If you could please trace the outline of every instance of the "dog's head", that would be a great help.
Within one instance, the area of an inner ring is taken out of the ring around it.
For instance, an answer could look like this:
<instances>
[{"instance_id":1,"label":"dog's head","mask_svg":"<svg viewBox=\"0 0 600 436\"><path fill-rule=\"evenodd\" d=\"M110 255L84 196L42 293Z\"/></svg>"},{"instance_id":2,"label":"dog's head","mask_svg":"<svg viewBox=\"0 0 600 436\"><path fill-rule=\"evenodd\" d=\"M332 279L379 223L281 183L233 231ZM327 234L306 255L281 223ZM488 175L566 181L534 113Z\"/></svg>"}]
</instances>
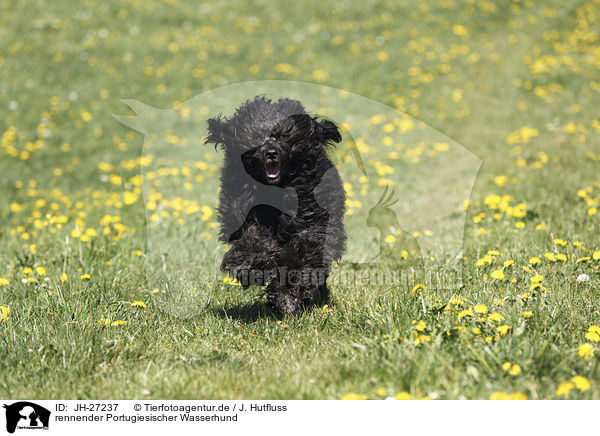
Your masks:
<instances>
[{"instance_id":1,"label":"dog's head","mask_svg":"<svg viewBox=\"0 0 600 436\"><path fill-rule=\"evenodd\" d=\"M282 99L275 102L261 96L248 101L238 108L231 118L218 117L208 120L209 134L205 142L222 146L226 153L227 159L240 159L247 173L261 183L284 186L306 160L321 153L324 146L333 142L341 142L341 136L337 127L332 121L320 120L314 116L310 116L298 100Z\"/></svg>"}]
</instances>

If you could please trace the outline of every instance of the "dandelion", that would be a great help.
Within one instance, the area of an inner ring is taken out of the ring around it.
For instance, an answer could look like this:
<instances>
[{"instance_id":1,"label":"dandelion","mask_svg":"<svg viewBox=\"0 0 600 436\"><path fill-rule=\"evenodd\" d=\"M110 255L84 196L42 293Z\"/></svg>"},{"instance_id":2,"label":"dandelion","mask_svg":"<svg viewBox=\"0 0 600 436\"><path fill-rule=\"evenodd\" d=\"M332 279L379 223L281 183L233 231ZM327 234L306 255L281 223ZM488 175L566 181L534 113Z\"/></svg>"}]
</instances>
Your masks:
<instances>
[{"instance_id":1,"label":"dandelion","mask_svg":"<svg viewBox=\"0 0 600 436\"><path fill-rule=\"evenodd\" d=\"M91 278L90 274L86 274L88 273L81 275L80 278L82 280L91 280Z\"/></svg>"},{"instance_id":2,"label":"dandelion","mask_svg":"<svg viewBox=\"0 0 600 436\"><path fill-rule=\"evenodd\" d=\"M46 275L47 271L43 266L40 266L36 268L36 273L40 276L42 276Z\"/></svg>"},{"instance_id":3,"label":"dandelion","mask_svg":"<svg viewBox=\"0 0 600 436\"><path fill-rule=\"evenodd\" d=\"M541 275L536 275L529 278L532 283L539 283L543 281L544 279L545 278Z\"/></svg>"},{"instance_id":4,"label":"dandelion","mask_svg":"<svg viewBox=\"0 0 600 436\"><path fill-rule=\"evenodd\" d=\"M519 375L521 372L521 367L517 364L513 364L509 371L508 372L509 375L514 376Z\"/></svg>"},{"instance_id":5,"label":"dandelion","mask_svg":"<svg viewBox=\"0 0 600 436\"><path fill-rule=\"evenodd\" d=\"M519 365L515 363L509 362L505 362L502 366L503 370L507 372L510 375L515 376L521 373L521 369Z\"/></svg>"},{"instance_id":6,"label":"dandelion","mask_svg":"<svg viewBox=\"0 0 600 436\"><path fill-rule=\"evenodd\" d=\"M365 400L369 397L367 395L354 393L355 392L350 392L341 397L341 400Z\"/></svg>"},{"instance_id":7,"label":"dandelion","mask_svg":"<svg viewBox=\"0 0 600 436\"><path fill-rule=\"evenodd\" d=\"M98 324L101 325L106 326L110 325L110 320L107 318L100 318L102 319L98 320Z\"/></svg>"},{"instance_id":8,"label":"dandelion","mask_svg":"<svg viewBox=\"0 0 600 436\"><path fill-rule=\"evenodd\" d=\"M0 277L0 287L4 286L8 286L10 283L10 282L7 278L3 277Z\"/></svg>"},{"instance_id":9,"label":"dandelion","mask_svg":"<svg viewBox=\"0 0 600 436\"><path fill-rule=\"evenodd\" d=\"M593 342L600 342L600 327L596 326L597 325L593 325L588 328L587 334L586 332L585 336L585 340L586 339Z\"/></svg>"},{"instance_id":10,"label":"dandelion","mask_svg":"<svg viewBox=\"0 0 600 436\"><path fill-rule=\"evenodd\" d=\"M504 272L501 270L496 270L491 273L491 277L496 280L503 280L504 278Z\"/></svg>"},{"instance_id":11,"label":"dandelion","mask_svg":"<svg viewBox=\"0 0 600 436\"><path fill-rule=\"evenodd\" d=\"M489 399L492 400L527 400L527 395L523 393L519 392L517 392L510 394L504 391L495 391L490 395Z\"/></svg>"},{"instance_id":12,"label":"dandelion","mask_svg":"<svg viewBox=\"0 0 600 436\"><path fill-rule=\"evenodd\" d=\"M68 281L68 277L66 273L62 273L60 276L60 281L63 282L63 283Z\"/></svg>"},{"instance_id":13,"label":"dandelion","mask_svg":"<svg viewBox=\"0 0 600 436\"><path fill-rule=\"evenodd\" d=\"M5 321L8 318L10 311L9 307L4 306L0 306L0 323Z\"/></svg>"},{"instance_id":14,"label":"dandelion","mask_svg":"<svg viewBox=\"0 0 600 436\"><path fill-rule=\"evenodd\" d=\"M229 277L224 277L223 279L223 283L232 285L237 286L241 286L241 284L237 279Z\"/></svg>"},{"instance_id":15,"label":"dandelion","mask_svg":"<svg viewBox=\"0 0 600 436\"><path fill-rule=\"evenodd\" d=\"M587 361L592 357L593 357L595 351L593 345L589 343L585 343L578 346L578 355L583 358Z\"/></svg>"},{"instance_id":16,"label":"dandelion","mask_svg":"<svg viewBox=\"0 0 600 436\"><path fill-rule=\"evenodd\" d=\"M502 326L498 326L496 329L500 335L500 336L504 337L507 333L511 326L505 325L500 325Z\"/></svg>"},{"instance_id":17,"label":"dandelion","mask_svg":"<svg viewBox=\"0 0 600 436\"><path fill-rule=\"evenodd\" d=\"M503 320L504 319L502 315L500 313L494 312L489 315L487 319L489 323L490 322L499 322Z\"/></svg>"},{"instance_id":18,"label":"dandelion","mask_svg":"<svg viewBox=\"0 0 600 436\"><path fill-rule=\"evenodd\" d=\"M512 260L508 260L503 263L503 267L506 268L510 267L511 266L515 263L515 261L511 259Z\"/></svg>"},{"instance_id":19,"label":"dandelion","mask_svg":"<svg viewBox=\"0 0 600 436\"><path fill-rule=\"evenodd\" d=\"M116 326L127 325L128 323L127 321L121 320L115 320L117 321L113 321L110 325L112 326Z\"/></svg>"},{"instance_id":20,"label":"dandelion","mask_svg":"<svg viewBox=\"0 0 600 436\"><path fill-rule=\"evenodd\" d=\"M388 244L392 244L396 241L396 237L395 236L390 234L391 235L387 235L384 239L384 242Z\"/></svg>"},{"instance_id":21,"label":"dandelion","mask_svg":"<svg viewBox=\"0 0 600 436\"><path fill-rule=\"evenodd\" d=\"M593 254L592 258L595 260L600 260L600 251L595 251Z\"/></svg>"},{"instance_id":22,"label":"dandelion","mask_svg":"<svg viewBox=\"0 0 600 436\"><path fill-rule=\"evenodd\" d=\"M559 396L563 396L567 399L570 395L570 392L574 387L573 383L569 382L563 382L562 384L561 382L557 388L556 395Z\"/></svg>"},{"instance_id":23,"label":"dandelion","mask_svg":"<svg viewBox=\"0 0 600 436\"><path fill-rule=\"evenodd\" d=\"M416 284L412 289L412 293L415 297L419 296L426 291L426 286L422 284Z\"/></svg>"},{"instance_id":24,"label":"dandelion","mask_svg":"<svg viewBox=\"0 0 600 436\"><path fill-rule=\"evenodd\" d=\"M403 391L396 394L394 398L397 400L409 400L411 399L411 395L407 392L405 391Z\"/></svg>"},{"instance_id":25,"label":"dandelion","mask_svg":"<svg viewBox=\"0 0 600 436\"><path fill-rule=\"evenodd\" d=\"M464 302L463 298L459 295L455 295L450 299L449 303L453 305L459 306L464 304Z\"/></svg>"},{"instance_id":26,"label":"dandelion","mask_svg":"<svg viewBox=\"0 0 600 436\"><path fill-rule=\"evenodd\" d=\"M130 304L134 307L138 307L145 308L147 307L145 303L141 301L137 300L133 302Z\"/></svg>"},{"instance_id":27,"label":"dandelion","mask_svg":"<svg viewBox=\"0 0 600 436\"><path fill-rule=\"evenodd\" d=\"M533 317L533 312L531 311L523 311L522 314L523 318L529 318Z\"/></svg>"},{"instance_id":28,"label":"dandelion","mask_svg":"<svg viewBox=\"0 0 600 436\"><path fill-rule=\"evenodd\" d=\"M465 309L458 313L457 316L458 319L462 319L464 317L469 316L473 316L473 312L471 310Z\"/></svg>"},{"instance_id":29,"label":"dandelion","mask_svg":"<svg viewBox=\"0 0 600 436\"><path fill-rule=\"evenodd\" d=\"M574 384L577 389L583 392L589 390L591 386L591 384L589 380L585 377L581 376L577 375L579 376L574 376L571 380Z\"/></svg>"},{"instance_id":30,"label":"dandelion","mask_svg":"<svg viewBox=\"0 0 600 436\"><path fill-rule=\"evenodd\" d=\"M537 257L532 257L529 259L529 263L532 265L540 264L541 262L541 260Z\"/></svg>"},{"instance_id":31,"label":"dandelion","mask_svg":"<svg viewBox=\"0 0 600 436\"><path fill-rule=\"evenodd\" d=\"M486 305L482 304L478 304L474 307L474 311L479 314L484 314L488 312L488 309Z\"/></svg>"}]
</instances>

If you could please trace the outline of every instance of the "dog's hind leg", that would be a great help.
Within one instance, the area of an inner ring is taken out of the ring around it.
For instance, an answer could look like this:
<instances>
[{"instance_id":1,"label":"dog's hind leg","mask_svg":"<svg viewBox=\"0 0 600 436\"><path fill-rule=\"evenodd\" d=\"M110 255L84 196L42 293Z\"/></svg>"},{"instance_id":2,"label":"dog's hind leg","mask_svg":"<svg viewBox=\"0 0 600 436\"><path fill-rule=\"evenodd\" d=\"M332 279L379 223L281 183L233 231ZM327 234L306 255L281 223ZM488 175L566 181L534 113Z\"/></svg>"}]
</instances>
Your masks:
<instances>
[{"instance_id":1,"label":"dog's hind leg","mask_svg":"<svg viewBox=\"0 0 600 436\"><path fill-rule=\"evenodd\" d=\"M277 278L268 286L268 300L273 307L283 313L298 313L310 307L327 303L329 296L329 290L326 283L329 272L329 263L324 260L324 249L322 233L315 229L306 229L294 235L290 243L283 248L281 255L281 263L277 273Z\"/></svg>"}]
</instances>

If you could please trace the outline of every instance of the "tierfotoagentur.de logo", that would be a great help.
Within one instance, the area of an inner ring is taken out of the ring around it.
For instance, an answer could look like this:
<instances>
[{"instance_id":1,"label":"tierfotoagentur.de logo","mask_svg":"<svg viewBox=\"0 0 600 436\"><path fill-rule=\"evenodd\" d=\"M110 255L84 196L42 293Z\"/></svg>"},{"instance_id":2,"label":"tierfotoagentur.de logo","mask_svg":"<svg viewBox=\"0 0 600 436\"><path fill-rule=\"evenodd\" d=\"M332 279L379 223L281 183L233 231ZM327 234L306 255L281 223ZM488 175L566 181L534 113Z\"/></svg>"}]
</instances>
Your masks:
<instances>
[{"instance_id":1,"label":"tierfotoagentur.de logo","mask_svg":"<svg viewBox=\"0 0 600 436\"><path fill-rule=\"evenodd\" d=\"M31 402L21 401L23 402L17 402L10 405L3 405L6 413L6 429L10 434L14 433L16 429L42 429L47 430L49 426L49 421L51 413L50 411L43 407Z\"/></svg>"}]
</instances>

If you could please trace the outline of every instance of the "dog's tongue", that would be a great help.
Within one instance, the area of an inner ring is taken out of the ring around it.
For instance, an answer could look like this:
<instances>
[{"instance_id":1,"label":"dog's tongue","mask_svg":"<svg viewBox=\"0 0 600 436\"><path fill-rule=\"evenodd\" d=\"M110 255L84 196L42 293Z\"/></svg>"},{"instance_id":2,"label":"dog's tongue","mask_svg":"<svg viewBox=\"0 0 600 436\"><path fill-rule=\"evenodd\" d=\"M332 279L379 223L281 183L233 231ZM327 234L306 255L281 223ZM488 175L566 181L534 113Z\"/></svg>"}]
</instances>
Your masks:
<instances>
[{"instance_id":1,"label":"dog's tongue","mask_svg":"<svg viewBox=\"0 0 600 436\"><path fill-rule=\"evenodd\" d=\"M268 162L266 165L266 174L268 178L275 178L279 176L279 164L276 162Z\"/></svg>"}]
</instances>

